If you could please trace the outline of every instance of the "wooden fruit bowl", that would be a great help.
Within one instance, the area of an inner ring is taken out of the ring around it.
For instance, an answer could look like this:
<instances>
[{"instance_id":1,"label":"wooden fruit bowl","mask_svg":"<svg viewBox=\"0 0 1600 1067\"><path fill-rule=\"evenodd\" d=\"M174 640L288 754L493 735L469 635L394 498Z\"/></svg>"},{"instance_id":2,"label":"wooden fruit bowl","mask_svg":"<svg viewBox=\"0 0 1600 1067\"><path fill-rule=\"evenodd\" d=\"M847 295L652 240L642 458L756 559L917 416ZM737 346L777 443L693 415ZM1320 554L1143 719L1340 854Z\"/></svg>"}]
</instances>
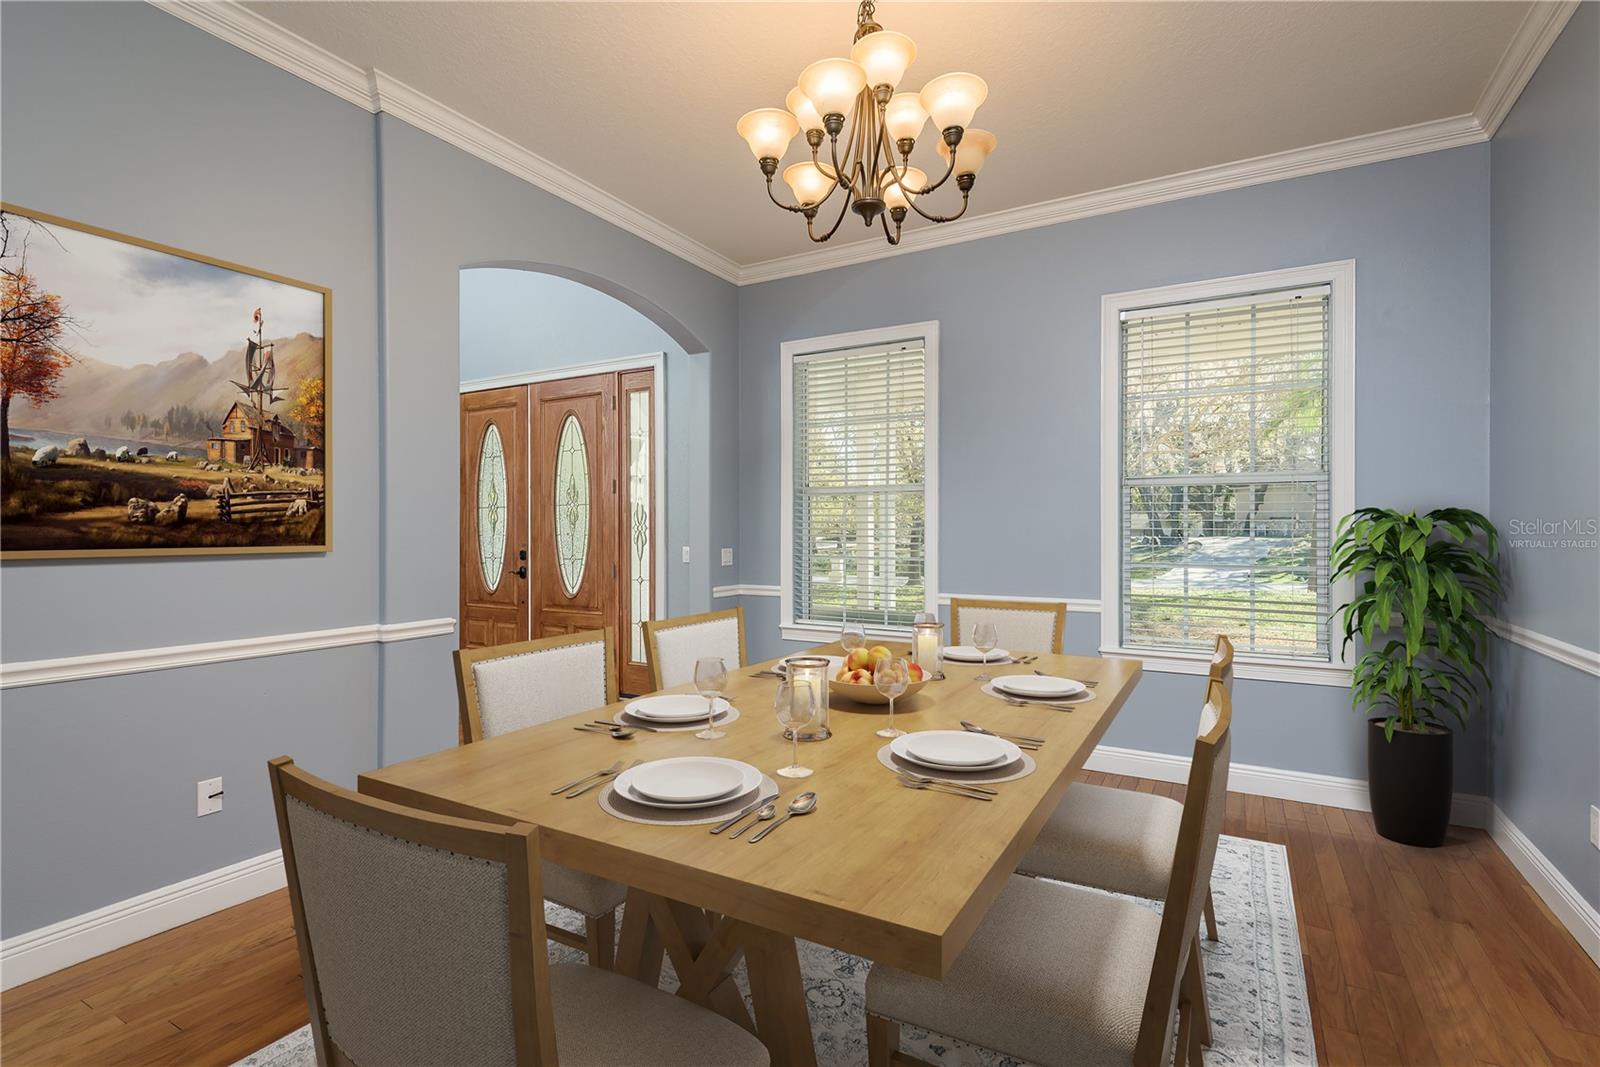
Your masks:
<instances>
[{"instance_id":1,"label":"wooden fruit bowl","mask_svg":"<svg viewBox=\"0 0 1600 1067\"><path fill-rule=\"evenodd\" d=\"M857 684L836 680L829 680L830 693L860 704L888 705L888 697L882 694L871 684ZM906 689L895 699L900 700L915 695L933 679L925 678L920 681L909 683Z\"/></svg>"}]
</instances>

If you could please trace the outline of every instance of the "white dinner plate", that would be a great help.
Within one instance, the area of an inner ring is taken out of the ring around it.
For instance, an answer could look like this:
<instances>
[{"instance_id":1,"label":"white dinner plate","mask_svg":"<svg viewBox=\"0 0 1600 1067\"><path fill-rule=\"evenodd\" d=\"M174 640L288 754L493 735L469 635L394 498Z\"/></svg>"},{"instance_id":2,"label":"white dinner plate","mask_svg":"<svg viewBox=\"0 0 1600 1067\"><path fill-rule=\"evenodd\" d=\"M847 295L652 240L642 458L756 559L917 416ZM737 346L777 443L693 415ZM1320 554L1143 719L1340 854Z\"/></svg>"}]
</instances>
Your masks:
<instances>
[{"instance_id":1,"label":"white dinner plate","mask_svg":"<svg viewBox=\"0 0 1600 1067\"><path fill-rule=\"evenodd\" d=\"M830 655L825 657L828 661L827 677L831 679L835 676L844 663L844 657ZM788 658L800 658L798 657L788 657L775 665L773 669L779 673L787 673Z\"/></svg>"},{"instance_id":2,"label":"white dinner plate","mask_svg":"<svg viewBox=\"0 0 1600 1067\"><path fill-rule=\"evenodd\" d=\"M935 769L972 771L990 769L1008 764L1021 757L1021 749L1003 738L963 731L923 731L903 735L894 739L890 747L892 753L912 762Z\"/></svg>"},{"instance_id":3,"label":"white dinner plate","mask_svg":"<svg viewBox=\"0 0 1600 1067\"><path fill-rule=\"evenodd\" d=\"M1085 692L1087 687L1081 682L1067 678L1029 674L996 676L993 680L994 687L1011 695L1033 699L1057 699L1077 696Z\"/></svg>"},{"instance_id":4,"label":"white dinner plate","mask_svg":"<svg viewBox=\"0 0 1600 1067\"><path fill-rule=\"evenodd\" d=\"M615 788L627 798L646 805L660 807L699 807L722 803L755 790L761 783L761 771L739 761L715 757L674 757L649 762L625 771L617 777Z\"/></svg>"},{"instance_id":5,"label":"white dinner plate","mask_svg":"<svg viewBox=\"0 0 1600 1067\"><path fill-rule=\"evenodd\" d=\"M707 719L708 707L706 698L696 694L664 694L640 698L629 702L624 709L629 716L648 722L681 723Z\"/></svg>"},{"instance_id":6,"label":"white dinner plate","mask_svg":"<svg viewBox=\"0 0 1600 1067\"><path fill-rule=\"evenodd\" d=\"M974 647L965 645L944 647L943 657L949 660L966 663L984 663L984 654ZM1010 658L1010 653L1006 649L994 648L988 654L987 659L990 664L1002 663Z\"/></svg>"}]
</instances>

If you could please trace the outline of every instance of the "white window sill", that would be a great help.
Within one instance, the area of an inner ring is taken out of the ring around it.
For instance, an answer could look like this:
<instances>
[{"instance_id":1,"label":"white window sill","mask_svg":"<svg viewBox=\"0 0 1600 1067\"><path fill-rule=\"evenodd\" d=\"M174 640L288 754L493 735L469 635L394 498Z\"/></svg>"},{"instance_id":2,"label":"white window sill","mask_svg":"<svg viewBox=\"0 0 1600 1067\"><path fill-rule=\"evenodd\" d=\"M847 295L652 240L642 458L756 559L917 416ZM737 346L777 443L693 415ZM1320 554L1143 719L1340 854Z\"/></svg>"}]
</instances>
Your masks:
<instances>
[{"instance_id":1,"label":"white window sill","mask_svg":"<svg viewBox=\"0 0 1600 1067\"><path fill-rule=\"evenodd\" d=\"M811 644L823 644L837 641L840 636L840 628L808 624L785 623L780 626L781 635L786 640L807 642ZM868 638L883 638L899 641L909 641L912 635L911 628L876 627L864 626L864 632Z\"/></svg>"},{"instance_id":2,"label":"white window sill","mask_svg":"<svg viewBox=\"0 0 1600 1067\"><path fill-rule=\"evenodd\" d=\"M1293 660L1235 655L1234 672L1236 678L1309 684L1348 688L1351 683L1351 668L1344 663L1313 660ZM1178 652L1144 650L1104 646L1099 650L1102 656L1141 660L1144 669L1157 672L1202 675L1208 672L1212 658L1209 654L1190 655Z\"/></svg>"}]
</instances>

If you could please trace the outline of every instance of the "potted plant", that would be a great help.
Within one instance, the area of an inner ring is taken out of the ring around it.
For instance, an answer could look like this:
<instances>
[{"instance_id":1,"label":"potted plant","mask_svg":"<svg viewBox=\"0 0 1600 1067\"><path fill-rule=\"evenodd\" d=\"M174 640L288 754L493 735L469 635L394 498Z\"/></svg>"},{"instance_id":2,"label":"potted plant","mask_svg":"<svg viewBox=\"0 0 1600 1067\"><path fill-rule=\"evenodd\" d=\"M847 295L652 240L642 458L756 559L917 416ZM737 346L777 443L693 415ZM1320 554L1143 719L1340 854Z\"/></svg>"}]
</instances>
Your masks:
<instances>
[{"instance_id":1,"label":"potted plant","mask_svg":"<svg viewBox=\"0 0 1600 1067\"><path fill-rule=\"evenodd\" d=\"M1345 648L1359 636L1366 650L1353 668L1351 697L1354 708L1378 713L1369 719L1368 772L1374 824L1381 835L1406 844L1437 848L1445 840L1453 793L1453 736L1450 717L1464 724L1490 680L1483 667L1487 641L1486 623L1502 591L1497 561L1498 532L1485 516L1467 509L1439 508L1422 515L1381 508L1361 508L1342 519L1330 553L1333 578L1354 578L1358 593L1341 608Z\"/></svg>"}]
</instances>

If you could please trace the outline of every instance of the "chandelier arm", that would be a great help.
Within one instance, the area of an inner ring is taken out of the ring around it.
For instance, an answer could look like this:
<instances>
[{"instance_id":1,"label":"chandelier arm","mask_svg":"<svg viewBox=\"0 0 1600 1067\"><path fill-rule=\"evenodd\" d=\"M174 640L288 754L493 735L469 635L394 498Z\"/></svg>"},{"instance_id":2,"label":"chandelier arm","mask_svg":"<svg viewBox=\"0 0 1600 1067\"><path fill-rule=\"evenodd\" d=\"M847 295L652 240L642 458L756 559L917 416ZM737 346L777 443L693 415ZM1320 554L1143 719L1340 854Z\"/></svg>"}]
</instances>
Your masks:
<instances>
[{"instance_id":1,"label":"chandelier arm","mask_svg":"<svg viewBox=\"0 0 1600 1067\"><path fill-rule=\"evenodd\" d=\"M844 169L841 165L838 154L838 136L833 134L830 138L830 148L833 167L835 174L835 184L841 186L847 186ZM847 148L846 159L850 158Z\"/></svg>"},{"instance_id":2,"label":"chandelier arm","mask_svg":"<svg viewBox=\"0 0 1600 1067\"><path fill-rule=\"evenodd\" d=\"M942 216L929 214L918 207L915 201L909 197L907 199L912 209L923 218L935 223L944 223L960 219L966 212L970 201L969 196L969 190L963 189L962 194L963 201L961 210L954 215Z\"/></svg>"},{"instance_id":3,"label":"chandelier arm","mask_svg":"<svg viewBox=\"0 0 1600 1067\"><path fill-rule=\"evenodd\" d=\"M784 203L777 200L773 191L773 180L770 175L766 177L766 187L770 200L777 206L788 212L797 213L803 213L806 209L802 206L792 206Z\"/></svg>"},{"instance_id":4,"label":"chandelier arm","mask_svg":"<svg viewBox=\"0 0 1600 1067\"><path fill-rule=\"evenodd\" d=\"M832 227L823 235L819 237L814 232L812 223L815 216L815 211L810 212L807 216L807 232L811 240L816 243L823 243L830 239L840 227L849 208L851 201L851 197L847 192L838 217Z\"/></svg>"},{"instance_id":5,"label":"chandelier arm","mask_svg":"<svg viewBox=\"0 0 1600 1067\"><path fill-rule=\"evenodd\" d=\"M900 243L901 231L901 223L897 221L893 235L889 231L887 214L889 213L885 212L879 215L879 220L882 226L884 234L888 242L892 246L896 246Z\"/></svg>"},{"instance_id":6,"label":"chandelier arm","mask_svg":"<svg viewBox=\"0 0 1600 1067\"><path fill-rule=\"evenodd\" d=\"M885 156L890 162L888 170L893 176L895 184L908 194L914 196L921 196L935 191L947 182L953 174L956 159L954 151L950 152L946 173L937 181L920 190L910 189L903 184L902 180L909 167L909 154L905 155L901 166L897 167L893 162L894 153L888 141L886 127L880 139L885 150Z\"/></svg>"}]
</instances>

